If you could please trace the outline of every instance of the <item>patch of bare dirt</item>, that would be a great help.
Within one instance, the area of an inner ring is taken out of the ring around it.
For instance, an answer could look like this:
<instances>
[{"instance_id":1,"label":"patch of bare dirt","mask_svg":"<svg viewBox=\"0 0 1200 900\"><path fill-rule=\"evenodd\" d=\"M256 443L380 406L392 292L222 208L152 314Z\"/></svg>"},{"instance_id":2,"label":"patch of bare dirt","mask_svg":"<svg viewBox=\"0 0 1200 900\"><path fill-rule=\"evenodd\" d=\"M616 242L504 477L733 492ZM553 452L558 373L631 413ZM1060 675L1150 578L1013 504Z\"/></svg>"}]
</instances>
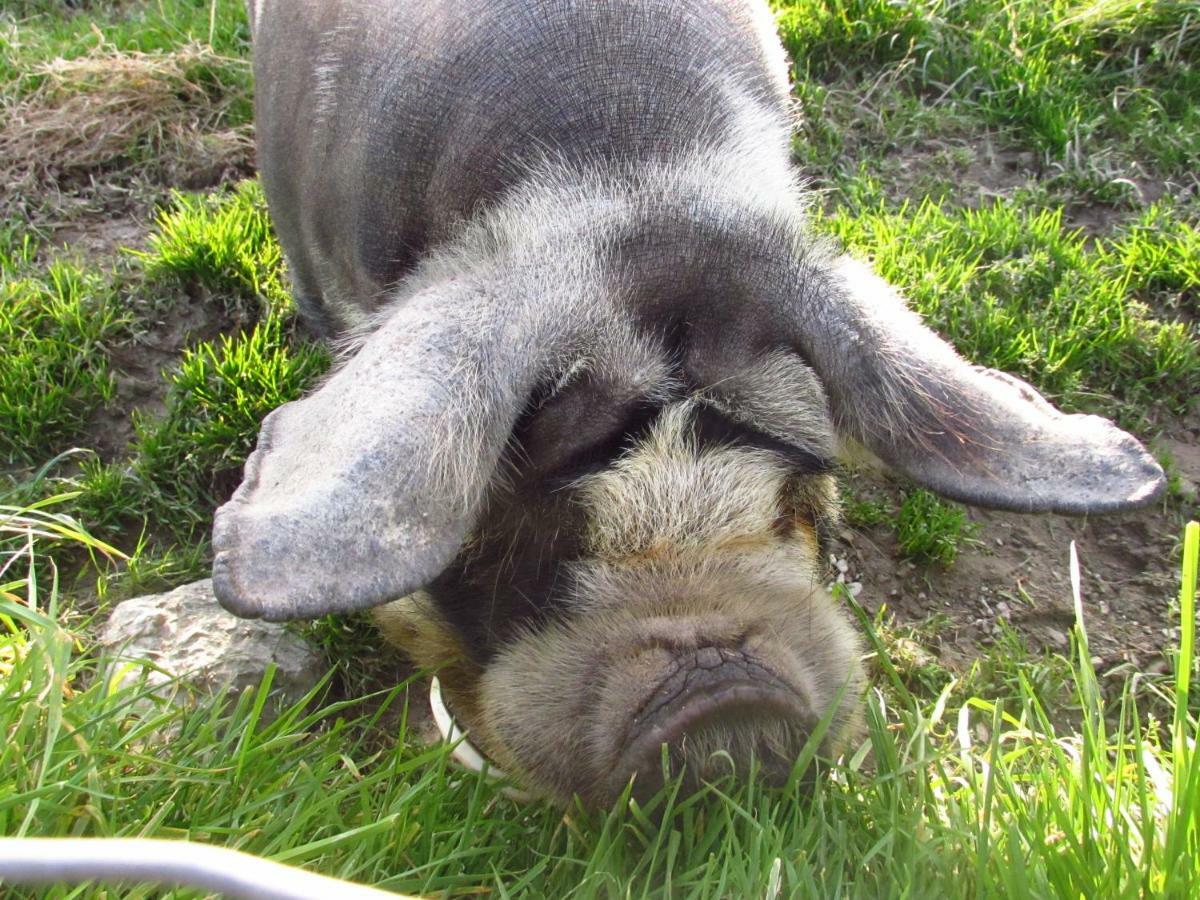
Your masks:
<instances>
[{"instance_id":1,"label":"patch of bare dirt","mask_svg":"<svg viewBox=\"0 0 1200 900\"><path fill-rule=\"evenodd\" d=\"M149 231L145 225L131 216L112 217L89 217L65 223L53 230L50 237L50 246L56 250L104 265L109 263L127 249L142 249Z\"/></svg>"},{"instance_id":2,"label":"patch of bare dirt","mask_svg":"<svg viewBox=\"0 0 1200 900\"><path fill-rule=\"evenodd\" d=\"M955 199L972 207L990 203L993 199L1010 197L1016 189L1035 185L1040 175L1040 165L1033 152L997 146L990 140L971 141L922 140L906 146L886 158L892 166L890 179L898 196L918 197L930 194L938 195L947 187L952 187Z\"/></svg>"},{"instance_id":3,"label":"patch of bare dirt","mask_svg":"<svg viewBox=\"0 0 1200 900\"><path fill-rule=\"evenodd\" d=\"M164 374L176 365L187 347L236 330L239 324L233 321L218 302L202 290L180 298L155 315L140 320L138 334L112 348L110 358L116 381L116 395L112 402L95 414L89 423L87 439L103 461L112 461L125 456L135 435L133 416L154 417L165 412L165 398L170 384Z\"/></svg>"},{"instance_id":4,"label":"patch of bare dirt","mask_svg":"<svg viewBox=\"0 0 1200 900\"><path fill-rule=\"evenodd\" d=\"M1082 598L1090 645L1103 670L1127 663L1140 670L1155 670L1165 665L1164 650L1177 644L1180 543L1183 522L1200 514L1195 487L1200 483L1200 418L1171 427L1154 446L1170 455L1169 473L1177 480L1174 496L1143 510L1111 516L1083 518L971 510L968 517L978 525L977 544L964 547L951 567L927 566L903 560L889 525L844 530L837 556L846 561L845 581L863 584L858 600L873 615L884 604L899 624L921 625L936 616L939 622L937 651L945 665L959 669L978 655L978 646L999 634L1003 621L1025 636L1031 647L1066 651L1075 616L1069 578L1069 544L1075 540L1082 570ZM891 493L896 488L879 481L868 490Z\"/></svg>"},{"instance_id":5,"label":"patch of bare dirt","mask_svg":"<svg viewBox=\"0 0 1200 900\"><path fill-rule=\"evenodd\" d=\"M1200 194L1200 176L1192 175L1169 179L1145 170L1139 162L1093 161L1046 165L1044 159L1033 151L996 143L991 137L919 140L893 150L884 160L882 166L892 195L914 198L951 195L956 202L976 207L1001 199L1010 199L1019 191L1049 191L1064 208L1064 227L1081 230L1089 237L1107 236L1130 219L1130 213L1167 198L1176 203L1192 203ZM1078 186L1091 180L1091 190ZM1111 194L1112 200L1096 199Z\"/></svg>"}]
</instances>

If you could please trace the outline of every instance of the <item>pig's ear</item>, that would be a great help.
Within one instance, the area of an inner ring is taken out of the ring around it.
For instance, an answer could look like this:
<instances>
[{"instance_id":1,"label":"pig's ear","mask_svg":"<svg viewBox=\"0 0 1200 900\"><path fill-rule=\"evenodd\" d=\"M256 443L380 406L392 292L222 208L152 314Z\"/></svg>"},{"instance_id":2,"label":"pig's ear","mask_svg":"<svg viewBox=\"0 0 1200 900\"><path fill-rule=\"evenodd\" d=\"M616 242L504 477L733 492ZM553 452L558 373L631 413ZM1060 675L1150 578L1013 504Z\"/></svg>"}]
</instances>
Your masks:
<instances>
[{"instance_id":1,"label":"pig's ear","mask_svg":"<svg viewBox=\"0 0 1200 900\"><path fill-rule=\"evenodd\" d=\"M1118 510L1143 504L1154 498L1165 484L1161 468L1137 440L1101 417L1062 414L1025 382L997 371L967 364L911 312L893 289L866 266L845 256L835 264L829 289L810 309L800 347L827 387L840 432L860 442L889 465L920 484L950 498L981 506L1029 512L1046 511L1081 513Z\"/></svg>"},{"instance_id":2,"label":"pig's ear","mask_svg":"<svg viewBox=\"0 0 1200 900\"><path fill-rule=\"evenodd\" d=\"M311 395L276 409L264 420L257 447L246 463L244 481L230 501L218 510L214 527L213 587L222 605L241 617L288 620L363 609L406 595L438 575L454 558L483 501L485 491L531 385L542 349L532 342L546 336L508 327L482 292L454 285L430 288L405 301L348 362Z\"/></svg>"}]
</instances>

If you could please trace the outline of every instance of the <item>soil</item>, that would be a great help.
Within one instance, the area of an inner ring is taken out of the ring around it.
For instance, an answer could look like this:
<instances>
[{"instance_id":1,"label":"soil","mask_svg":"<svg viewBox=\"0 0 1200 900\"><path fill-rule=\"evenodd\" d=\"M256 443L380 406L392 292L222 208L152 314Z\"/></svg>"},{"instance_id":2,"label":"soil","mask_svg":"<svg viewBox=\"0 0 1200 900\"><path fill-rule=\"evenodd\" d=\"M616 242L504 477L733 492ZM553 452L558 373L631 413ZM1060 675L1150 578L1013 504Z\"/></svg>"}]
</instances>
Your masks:
<instances>
[{"instance_id":1,"label":"soil","mask_svg":"<svg viewBox=\"0 0 1200 900\"><path fill-rule=\"evenodd\" d=\"M1169 499L1135 512L1094 518L1020 514L973 509L968 514L978 530L950 567L919 564L903 559L889 524L843 530L836 555L845 570L840 580L863 585L857 599L871 615L883 607L900 625L925 625L936 616L938 646L932 648L949 668L960 669L978 655L979 644L997 636L1005 623L1026 637L1031 649L1067 650L1075 613L1069 573L1069 545L1076 544L1081 570L1081 595L1091 651L1101 671L1127 664L1140 671L1156 671L1165 667L1164 649L1177 644L1180 543L1183 522L1200 514L1196 491L1200 480L1200 416L1169 427L1153 446L1171 457L1174 485ZM896 486L875 479L866 493L895 494Z\"/></svg>"},{"instance_id":2,"label":"soil","mask_svg":"<svg viewBox=\"0 0 1200 900\"><path fill-rule=\"evenodd\" d=\"M49 243L55 248L99 263L112 260L125 250L142 250L149 228L126 212L114 218L108 218L97 215L61 225L52 232Z\"/></svg>"},{"instance_id":3,"label":"soil","mask_svg":"<svg viewBox=\"0 0 1200 900\"><path fill-rule=\"evenodd\" d=\"M166 374L177 365L185 349L203 340L209 340L231 329L232 324L219 305L208 297L183 295L158 316L136 335L113 347L110 356L116 380L116 396L113 402L93 415L89 428L93 447L103 461L109 462L125 457L135 435L133 412L143 417L156 417L165 411L165 398L169 385Z\"/></svg>"},{"instance_id":4,"label":"soil","mask_svg":"<svg viewBox=\"0 0 1200 900\"><path fill-rule=\"evenodd\" d=\"M1058 162L1049 166L1034 152L999 145L990 139L925 140L897 149L883 159L887 185L898 195L918 199L929 193L936 197L948 192L958 204L976 207L1011 197L1018 191L1032 191L1055 184L1055 180L1068 174L1068 168ZM1061 202L1065 203L1063 223L1067 229L1080 229L1087 238L1104 237L1129 218L1131 211L1167 198L1177 202L1191 202L1200 195L1200 177L1193 175L1171 179L1146 171L1135 160L1112 172L1110 180L1124 191L1124 202L1081 201L1080 195L1072 189L1062 190Z\"/></svg>"}]
</instances>

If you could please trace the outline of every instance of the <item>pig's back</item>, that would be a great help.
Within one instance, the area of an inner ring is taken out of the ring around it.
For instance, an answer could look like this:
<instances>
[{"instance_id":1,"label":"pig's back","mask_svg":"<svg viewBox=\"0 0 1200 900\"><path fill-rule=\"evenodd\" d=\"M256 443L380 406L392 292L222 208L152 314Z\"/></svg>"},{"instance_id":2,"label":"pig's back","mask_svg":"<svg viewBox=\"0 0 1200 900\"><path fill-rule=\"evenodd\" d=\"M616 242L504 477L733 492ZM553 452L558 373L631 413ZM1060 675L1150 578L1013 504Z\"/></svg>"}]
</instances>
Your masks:
<instances>
[{"instance_id":1,"label":"pig's back","mask_svg":"<svg viewBox=\"0 0 1200 900\"><path fill-rule=\"evenodd\" d=\"M693 0L374 0L257 1L255 39L256 98L260 165L272 211L302 293L324 295L326 304L370 307L380 291L400 278L422 252L464 218L524 178L529 164L549 157L574 165L654 161L723 142L750 99L783 117L787 100L786 69L765 3Z\"/></svg>"}]
</instances>

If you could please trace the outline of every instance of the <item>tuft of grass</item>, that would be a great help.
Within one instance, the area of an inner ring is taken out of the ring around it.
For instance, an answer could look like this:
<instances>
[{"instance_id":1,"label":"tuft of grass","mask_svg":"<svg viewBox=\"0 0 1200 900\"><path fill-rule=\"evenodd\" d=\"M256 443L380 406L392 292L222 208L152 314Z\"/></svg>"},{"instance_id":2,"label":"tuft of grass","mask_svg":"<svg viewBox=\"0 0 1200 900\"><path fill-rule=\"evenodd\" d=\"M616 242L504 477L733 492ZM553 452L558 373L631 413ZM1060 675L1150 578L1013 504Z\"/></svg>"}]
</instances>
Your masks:
<instances>
[{"instance_id":1,"label":"tuft of grass","mask_svg":"<svg viewBox=\"0 0 1200 900\"><path fill-rule=\"evenodd\" d=\"M244 306L247 302L264 303L282 314L290 309L290 298L282 278L282 252L275 238L260 185L256 180L246 180L239 183L232 192L202 195L173 194L170 205L159 211L154 230L148 238L148 250L136 255L142 262L145 275L152 281L167 281L203 287L228 307Z\"/></svg>"},{"instance_id":2,"label":"tuft of grass","mask_svg":"<svg viewBox=\"0 0 1200 900\"><path fill-rule=\"evenodd\" d=\"M1188 318L1194 323L1200 315L1200 231L1195 220L1182 220L1170 202L1159 202L1149 206L1138 216L1123 226L1114 240L1101 243L1098 248L1103 266L1127 291L1144 300L1151 308Z\"/></svg>"},{"instance_id":3,"label":"tuft of grass","mask_svg":"<svg viewBox=\"0 0 1200 900\"><path fill-rule=\"evenodd\" d=\"M214 507L228 498L240 477L242 466L254 445L262 418L274 408L297 397L329 366L328 352L316 345L289 341L289 320L272 313L244 333L207 342L185 352L177 372L168 375L167 413L159 419L135 417L135 476L152 486L160 501L158 511L167 514L162 521L208 526Z\"/></svg>"},{"instance_id":4,"label":"tuft of grass","mask_svg":"<svg viewBox=\"0 0 1200 900\"><path fill-rule=\"evenodd\" d=\"M978 527L967 520L965 509L959 505L943 500L924 488L905 492L896 519L895 529L900 549L904 556L917 560L949 566L954 562L962 545L970 540Z\"/></svg>"},{"instance_id":5,"label":"tuft of grass","mask_svg":"<svg viewBox=\"0 0 1200 900\"><path fill-rule=\"evenodd\" d=\"M1013 373L1031 381L1066 409L1111 412L1111 405L1096 400L1115 394L1121 419L1137 422L1151 410L1183 414L1200 390L1200 342L1189 323L1171 319L1171 305L1162 306L1163 294L1173 289L1192 300L1191 272L1195 264L1188 251L1197 241L1195 226L1174 218L1164 207L1156 207L1121 236L1089 245L1081 233L1064 228L1061 210L1028 211L1013 202L998 201L981 209L951 209L929 202L892 209L878 199L867 196L818 220L854 252L872 254L879 273L903 289L914 307L970 360Z\"/></svg>"},{"instance_id":6,"label":"tuft of grass","mask_svg":"<svg viewBox=\"0 0 1200 900\"><path fill-rule=\"evenodd\" d=\"M0 459L34 465L63 449L83 434L90 416L114 398L115 384L107 356L109 346L128 328L129 316L103 278L70 262L58 260L41 269L34 264L33 243L25 241L6 252L0 250Z\"/></svg>"}]
</instances>

